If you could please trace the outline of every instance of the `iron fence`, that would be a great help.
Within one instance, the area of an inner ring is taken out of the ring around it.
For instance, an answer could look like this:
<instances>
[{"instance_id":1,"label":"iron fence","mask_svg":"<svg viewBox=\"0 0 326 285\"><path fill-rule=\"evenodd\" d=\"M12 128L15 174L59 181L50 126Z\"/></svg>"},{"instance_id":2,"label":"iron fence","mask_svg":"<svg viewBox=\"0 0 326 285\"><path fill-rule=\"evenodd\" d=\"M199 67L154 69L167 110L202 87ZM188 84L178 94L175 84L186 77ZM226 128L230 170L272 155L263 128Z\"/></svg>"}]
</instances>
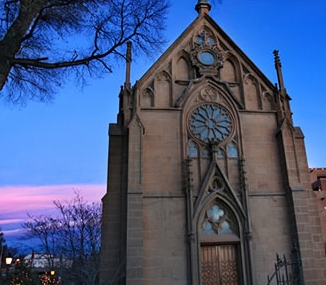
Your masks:
<instances>
[{"instance_id":1,"label":"iron fence","mask_svg":"<svg viewBox=\"0 0 326 285\"><path fill-rule=\"evenodd\" d=\"M274 270L273 274L267 277L267 281L268 281L267 285L304 285L304 282L302 270L302 265L299 251L296 246L296 243L293 243L293 247L291 257L290 261L284 255L282 259L277 253L276 256L276 262L274 265Z\"/></svg>"}]
</instances>

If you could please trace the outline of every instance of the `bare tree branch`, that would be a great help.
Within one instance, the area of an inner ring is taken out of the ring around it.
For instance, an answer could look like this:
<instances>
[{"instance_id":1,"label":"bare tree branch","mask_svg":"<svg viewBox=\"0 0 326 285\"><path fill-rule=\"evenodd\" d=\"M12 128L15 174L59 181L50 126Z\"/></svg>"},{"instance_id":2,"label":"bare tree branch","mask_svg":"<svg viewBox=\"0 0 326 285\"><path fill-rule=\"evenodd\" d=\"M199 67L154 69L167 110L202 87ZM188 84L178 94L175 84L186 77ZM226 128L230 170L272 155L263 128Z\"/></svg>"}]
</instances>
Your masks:
<instances>
[{"instance_id":1,"label":"bare tree branch","mask_svg":"<svg viewBox=\"0 0 326 285\"><path fill-rule=\"evenodd\" d=\"M125 44L132 40L135 54L142 53L153 55L153 51L159 51L165 42L162 35L164 28L165 15L169 6L166 0L162 1L146 0L54 0L15 0L2 3L4 13L1 15L0 34L0 98L17 103L23 103L31 99L44 100L52 98L55 91L62 83L62 73L68 69L77 75L87 78L89 73L91 76L113 72L112 63L117 57L124 58ZM18 78L22 80L20 85Z\"/></svg>"},{"instance_id":2,"label":"bare tree branch","mask_svg":"<svg viewBox=\"0 0 326 285\"><path fill-rule=\"evenodd\" d=\"M74 198L69 201L54 201L54 206L58 213L56 217L48 216L35 216L29 215L30 221L26 222L23 226L28 232L28 237L37 238L40 243L40 251L46 254L49 258L48 262L50 266L54 266L53 262L54 258L67 261L61 264L60 268L56 268L60 273L63 283L68 284L84 284L95 285L99 271L99 257L100 243L101 221L101 206L96 203L89 204L76 192Z\"/></svg>"}]
</instances>

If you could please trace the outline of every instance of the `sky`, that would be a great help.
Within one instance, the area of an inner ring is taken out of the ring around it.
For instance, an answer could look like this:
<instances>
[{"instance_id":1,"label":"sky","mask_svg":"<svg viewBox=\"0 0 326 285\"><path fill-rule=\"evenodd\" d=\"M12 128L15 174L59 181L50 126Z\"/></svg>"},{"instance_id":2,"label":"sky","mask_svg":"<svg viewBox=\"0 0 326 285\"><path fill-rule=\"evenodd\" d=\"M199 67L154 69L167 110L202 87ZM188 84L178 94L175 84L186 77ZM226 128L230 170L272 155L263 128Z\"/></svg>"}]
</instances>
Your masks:
<instances>
[{"instance_id":1,"label":"sky","mask_svg":"<svg viewBox=\"0 0 326 285\"><path fill-rule=\"evenodd\" d=\"M22 242L16 238L21 234L21 225L27 218L27 214L51 214L53 210L53 201L71 199L75 190L79 191L86 201L99 202L106 191L108 136L108 124L116 122L120 86L124 83L125 65L118 62L112 73L101 79L91 79L86 87L81 88L71 84L61 87L54 102L48 104L31 102L22 108L0 102L0 224L7 240L13 246L22 246ZM325 107L326 103L326 0L215 0L210 15L217 23L272 82L276 84L277 80L274 64L273 50L278 49L281 60L285 87L292 100L291 105L295 125L300 126L304 133L309 167L326 167L325 127L326 117ZM196 0L174 0L167 17L165 37L168 41L166 49L198 15L195 9ZM143 57L134 57L131 68L132 84L153 64L153 60Z\"/></svg>"}]
</instances>

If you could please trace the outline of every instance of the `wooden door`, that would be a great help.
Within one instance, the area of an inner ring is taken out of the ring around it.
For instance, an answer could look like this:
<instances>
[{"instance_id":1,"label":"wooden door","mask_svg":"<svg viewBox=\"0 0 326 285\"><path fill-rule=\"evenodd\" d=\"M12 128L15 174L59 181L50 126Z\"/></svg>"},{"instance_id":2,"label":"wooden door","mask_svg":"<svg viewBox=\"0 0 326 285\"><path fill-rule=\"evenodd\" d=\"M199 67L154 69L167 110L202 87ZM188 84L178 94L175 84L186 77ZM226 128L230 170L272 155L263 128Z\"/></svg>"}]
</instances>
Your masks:
<instances>
[{"instance_id":1,"label":"wooden door","mask_svg":"<svg viewBox=\"0 0 326 285\"><path fill-rule=\"evenodd\" d=\"M237 245L201 245L201 275L202 285L239 285L239 274L237 250Z\"/></svg>"}]
</instances>

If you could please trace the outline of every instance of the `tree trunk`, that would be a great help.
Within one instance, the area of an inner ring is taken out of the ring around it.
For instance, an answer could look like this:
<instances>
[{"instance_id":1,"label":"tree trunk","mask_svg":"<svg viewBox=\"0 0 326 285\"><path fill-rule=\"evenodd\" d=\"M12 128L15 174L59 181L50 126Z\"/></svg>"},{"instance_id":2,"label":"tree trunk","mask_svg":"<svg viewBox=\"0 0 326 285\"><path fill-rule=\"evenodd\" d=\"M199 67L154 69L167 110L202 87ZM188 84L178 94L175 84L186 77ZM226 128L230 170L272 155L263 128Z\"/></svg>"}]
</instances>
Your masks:
<instances>
[{"instance_id":1,"label":"tree trunk","mask_svg":"<svg viewBox=\"0 0 326 285\"><path fill-rule=\"evenodd\" d=\"M11 59L15 58L15 56L20 49L25 36L29 32L37 17L40 13L47 1L45 0L20 0L20 9L17 17L7 31L4 37L0 42L0 90L2 90L7 80L10 70L12 66Z\"/></svg>"}]
</instances>

